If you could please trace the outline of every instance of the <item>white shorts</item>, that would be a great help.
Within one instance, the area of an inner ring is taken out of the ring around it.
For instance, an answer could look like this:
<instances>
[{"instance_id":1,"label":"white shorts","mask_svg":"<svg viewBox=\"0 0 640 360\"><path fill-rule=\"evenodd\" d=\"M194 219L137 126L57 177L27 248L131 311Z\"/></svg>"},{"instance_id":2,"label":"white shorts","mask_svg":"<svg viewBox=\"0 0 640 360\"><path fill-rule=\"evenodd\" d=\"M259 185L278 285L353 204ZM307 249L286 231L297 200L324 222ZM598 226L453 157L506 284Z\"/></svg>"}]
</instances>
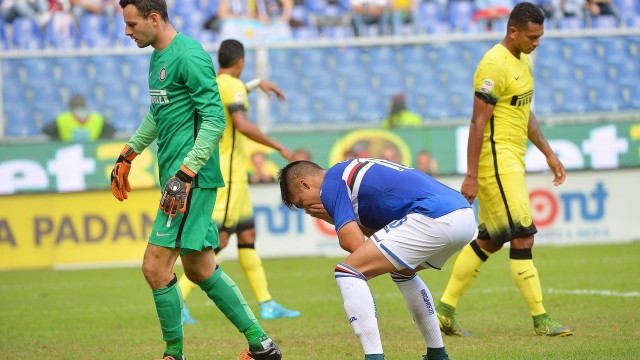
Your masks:
<instances>
[{"instance_id":1,"label":"white shorts","mask_svg":"<svg viewBox=\"0 0 640 360\"><path fill-rule=\"evenodd\" d=\"M473 210L469 208L462 208L438 218L433 218L417 213L411 213L404 218L393 222L373 234L371 238L386 258L399 270L405 268L414 270L419 266L427 268L434 268L440 270L451 256L468 244L473 238L477 227Z\"/></svg>"}]
</instances>

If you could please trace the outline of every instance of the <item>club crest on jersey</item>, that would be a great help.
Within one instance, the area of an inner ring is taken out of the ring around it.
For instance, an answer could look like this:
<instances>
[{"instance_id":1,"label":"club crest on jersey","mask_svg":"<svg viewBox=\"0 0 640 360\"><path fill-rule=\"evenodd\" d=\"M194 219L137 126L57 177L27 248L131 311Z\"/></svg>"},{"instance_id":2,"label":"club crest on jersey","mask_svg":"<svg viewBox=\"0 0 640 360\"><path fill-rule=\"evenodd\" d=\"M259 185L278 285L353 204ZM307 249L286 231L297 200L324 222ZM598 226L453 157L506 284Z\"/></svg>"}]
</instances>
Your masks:
<instances>
[{"instance_id":1,"label":"club crest on jersey","mask_svg":"<svg viewBox=\"0 0 640 360\"><path fill-rule=\"evenodd\" d=\"M164 67L160 70L159 75L159 79L161 82L165 80L166 78L166 68Z\"/></svg>"}]
</instances>

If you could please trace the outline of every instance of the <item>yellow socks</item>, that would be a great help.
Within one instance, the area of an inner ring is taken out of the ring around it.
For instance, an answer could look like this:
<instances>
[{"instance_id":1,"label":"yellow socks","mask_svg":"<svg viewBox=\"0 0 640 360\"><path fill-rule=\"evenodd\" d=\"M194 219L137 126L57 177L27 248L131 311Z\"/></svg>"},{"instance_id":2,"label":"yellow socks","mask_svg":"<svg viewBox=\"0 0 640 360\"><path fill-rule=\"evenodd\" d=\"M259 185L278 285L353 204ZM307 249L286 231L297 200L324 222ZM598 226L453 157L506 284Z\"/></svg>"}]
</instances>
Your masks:
<instances>
[{"instance_id":1,"label":"yellow socks","mask_svg":"<svg viewBox=\"0 0 640 360\"><path fill-rule=\"evenodd\" d=\"M238 256L239 262L244 272L257 299L260 303L268 301L272 299L267 286L267 281L264 269L261 260L252 244L245 247L240 245L238 248Z\"/></svg>"},{"instance_id":2,"label":"yellow socks","mask_svg":"<svg viewBox=\"0 0 640 360\"><path fill-rule=\"evenodd\" d=\"M510 268L512 276L529 309L532 316L540 315L546 313L542 303L542 294L540 282L537 270L534 265L532 259L532 254L531 249L512 249L510 251Z\"/></svg>"},{"instance_id":3,"label":"yellow socks","mask_svg":"<svg viewBox=\"0 0 640 360\"><path fill-rule=\"evenodd\" d=\"M455 308L459 299L466 290L476 278L485 262L491 254L479 247L475 240L462 249L455 262L452 273L444 293L440 301Z\"/></svg>"},{"instance_id":4,"label":"yellow socks","mask_svg":"<svg viewBox=\"0 0 640 360\"><path fill-rule=\"evenodd\" d=\"M183 299L186 300L189 295L191 291L191 290L197 285L192 282L183 274L180 279L178 283L182 293Z\"/></svg>"}]
</instances>

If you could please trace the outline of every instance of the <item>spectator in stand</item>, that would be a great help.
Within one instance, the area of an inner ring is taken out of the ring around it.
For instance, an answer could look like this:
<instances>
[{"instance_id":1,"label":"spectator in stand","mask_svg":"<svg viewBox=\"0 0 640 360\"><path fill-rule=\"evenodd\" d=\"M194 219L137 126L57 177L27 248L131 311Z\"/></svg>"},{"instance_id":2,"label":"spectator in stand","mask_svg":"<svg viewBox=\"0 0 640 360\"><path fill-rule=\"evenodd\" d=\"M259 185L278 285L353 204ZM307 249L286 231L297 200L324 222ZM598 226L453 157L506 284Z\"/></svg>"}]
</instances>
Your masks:
<instances>
[{"instance_id":1,"label":"spectator in stand","mask_svg":"<svg viewBox=\"0 0 640 360\"><path fill-rule=\"evenodd\" d=\"M408 110L406 107L406 100L403 93L398 93L392 97L391 109L388 117L382 122L382 128L389 129L408 127L420 128L422 124L422 120L419 114Z\"/></svg>"},{"instance_id":2,"label":"spectator in stand","mask_svg":"<svg viewBox=\"0 0 640 360\"><path fill-rule=\"evenodd\" d=\"M38 24L39 26L44 27L48 21L50 17L48 10L49 6L48 0L0 0L0 16L6 23L12 23L15 18L20 17L25 17L34 19Z\"/></svg>"},{"instance_id":3,"label":"spectator in stand","mask_svg":"<svg viewBox=\"0 0 640 360\"><path fill-rule=\"evenodd\" d=\"M378 29L377 33L381 36L386 35L390 22L390 12L388 0L351 0L351 20L355 35L360 37L368 35L368 27L371 25L376 25Z\"/></svg>"},{"instance_id":4,"label":"spectator in stand","mask_svg":"<svg viewBox=\"0 0 640 360\"><path fill-rule=\"evenodd\" d=\"M311 161L312 155L311 157L311 153L308 149L304 148L299 148L293 151L293 157L292 161L296 161L303 160Z\"/></svg>"},{"instance_id":5,"label":"spectator in stand","mask_svg":"<svg viewBox=\"0 0 640 360\"><path fill-rule=\"evenodd\" d=\"M438 176L438 161L432 157L429 151L425 150L418 151L416 158L416 168L426 174L433 176Z\"/></svg>"},{"instance_id":6,"label":"spectator in stand","mask_svg":"<svg viewBox=\"0 0 640 360\"><path fill-rule=\"evenodd\" d=\"M272 162L268 160L264 152L260 151L256 151L251 154L251 166L252 170L249 175L249 183L255 184L260 183L270 183L275 182L278 170L277 166Z\"/></svg>"},{"instance_id":7,"label":"spectator in stand","mask_svg":"<svg viewBox=\"0 0 640 360\"><path fill-rule=\"evenodd\" d=\"M218 17L220 29L220 39L240 39L245 41L259 41L264 39L277 40L288 38L291 36L291 30L289 24L293 7L293 0L221 0L218 9Z\"/></svg>"},{"instance_id":8,"label":"spectator in stand","mask_svg":"<svg viewBox=\"0 0 640 360\"><path fill-rule=\"evenodd\" d=\"M71 0L72 12L77 22L79 23L81 18L85 14L89 13L96 14L104 14L109 24L113 23L113 19L117 8L118 8L117 4L115 0Z\"/></svg>"},{"instance_id":9,"label":"spectator in stand","mask_svg":"<svg viewBox=\"0 0 640 360\"><path fill-rule=\"evenodd\" d=\"M380 158L384 160L390 161L396 163L402 164L404 163L401 158L401 156L398 149L395 145L390 145L383 148L380 153Z\"/></svg>"},{"instance_id":10,"label":"spectator in stand","mask_svg":"<svg viewBox=\"0 0 640 360\"><path fill-rule=\"evenodd\" d=\"M103 115L97 112L88 110L85 98L80 94L75 94L71 99L69 105L69 110L59 114L55 120L43 128L43 133L47 135L53 140L57 140L65 142L77 142L94 141L98 139L112 138L115 132L115 128L104 119Z\"/></svg>"},{"instance_id":11,"label":"spectator in stand","mask_svg":"<svg viewBox=\"0 0 640 360\"><path fill-rule=\"evenodd\" d=\"M613 0L586 0L586 5L585 18L587 27L591 27L592 25L593 18L605 15L610 15L614 16L617 20L618 24L620 23L620 14L617 8L613 2Z\"/></svg>"},{"instance_id":12,"label":"spectator in stand","mask_svg":"<svg viewBox=\"0 0 640 360\"><path fill-rule=\"evenodd\" d=\"M585 0L551 0L548 4L538 5L545 13L545 17L550 17L550 12L552 21L557 25L560 20L564 18L577 18L584 22L586 2Z\"/></svg>"},{"instance_id":13,"label":"spectator in stand","mask_svg":"<svg viewBox=\"0 0 640 360\"><path fill-rule=\"evenodd\" d=\"M493 23L502 20L507 20L513 7L512 0L475 0L476 10L472 17L472 21L484 24L488 30L493 30ZM503 30L502 28L497 30Z\"/></svg>"},{"instance_id":14,"label":"spectator in stand","mask_svg":"<svg viewBox=\"0 0 640 360\"><path fill-rule=\"evenodd\" d=\"M419 27L419 23L416 17L418 0L391 0L391 35L398 36L406 34L404 30L405 24L411 28L411 33L415 34L419 34L420 30Z\"/></svg>"}]
</instances>

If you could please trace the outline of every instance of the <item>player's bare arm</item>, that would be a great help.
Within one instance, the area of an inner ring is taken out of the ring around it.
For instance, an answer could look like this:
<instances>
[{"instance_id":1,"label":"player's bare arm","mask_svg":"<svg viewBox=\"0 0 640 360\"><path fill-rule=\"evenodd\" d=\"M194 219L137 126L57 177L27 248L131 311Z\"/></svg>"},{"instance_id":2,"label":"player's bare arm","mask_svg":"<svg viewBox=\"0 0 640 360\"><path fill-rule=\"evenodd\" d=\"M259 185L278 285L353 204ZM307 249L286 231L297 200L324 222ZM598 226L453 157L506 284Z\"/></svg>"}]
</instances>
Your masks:
<instances>
[{"instance_id":1,"label":"player's bare arm","mask_svg":"<svg viewBox=\"0 0 640 360\"><path fill-rule=\"evenodd\" d=\"M494 105L488 103L479 97L475 95L474 100L473 112L469 132L467 154L467 172L461 188L462 195L472 204L478 192L478 170L480 153L482 149L484 133L484 129L493 112Z\"/></svg>"},{"instance_id":2,"label":"player's bare arm","mask_svg":"<svg viewBox=\"0 0 640 360\"><path fill-rule=\"evenodd\" d=\"M261 144L272 148L278 150L281 156L288 161L293 161L293 152L272 138L265 134L255 125L248 119L246 111L238 110L240 111L235 111L231 114L234 125L240 132L252 140Z\"/></svg>"},{"instance_id":3,"label":"player's bare arm","mask_svg":"<svg viewBox=\"0 0 640 360\"><path fill-rule=\"evenodd\" d=\"M362 245L365 241L365 237L357 223L355 221L351 221L340 228L337 233L339 241L341 248L350 253L352 253Z\"/></svg>"},{"instance_id":4,"label":"player's bare arm","mask_svg":"<svg viewBox=\"0 0 640 360\"><path fill-rule=\"evenodd\" d=\"M244 84L249 93L257 87L260 88L271 100L273 97L272 91L277 96L278 100L283 101L287 99L283 91L275 84L263 79L254 79Z\"/></svg>"},{"instance_id":5,"label":"player's bare arm","mask_svg":"<svg viewBox=\"0 0 640 360\"><path fill-rule=\"evenodd\" d=\"M530 112L530 115L528 123L528 139L546 156L547 163L554 176L553 184L556 186L560 185L565 181L566 173L564 166L554 153L540 129L536 118L533 112Z\"/></svg>"}]
</instances>

